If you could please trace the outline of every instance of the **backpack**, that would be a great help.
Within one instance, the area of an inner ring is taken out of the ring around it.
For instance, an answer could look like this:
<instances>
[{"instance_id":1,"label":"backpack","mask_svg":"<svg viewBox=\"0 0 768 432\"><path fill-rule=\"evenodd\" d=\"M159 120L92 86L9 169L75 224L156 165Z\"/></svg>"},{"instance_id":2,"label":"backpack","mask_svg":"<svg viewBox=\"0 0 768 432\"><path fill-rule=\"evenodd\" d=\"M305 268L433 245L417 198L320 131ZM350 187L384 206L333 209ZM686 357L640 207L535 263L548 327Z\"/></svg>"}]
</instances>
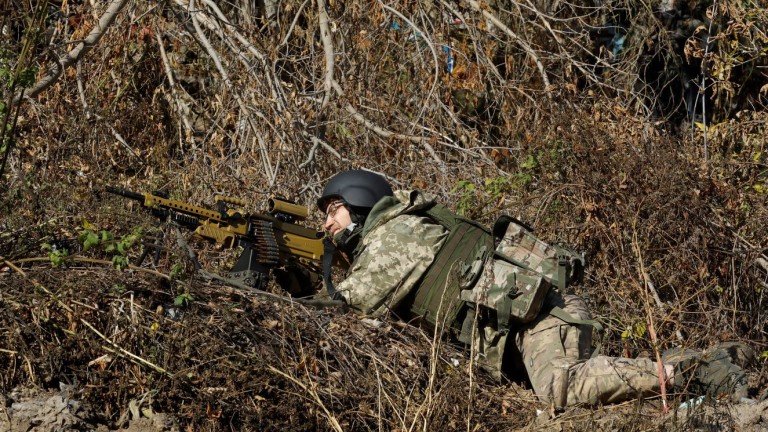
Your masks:
<instances>
[{"instance_id":1,"label":"backpack","mask_svg":"<svg viewBox=\"0 0 768 432\"><path fill-rule=\"evenodd\" d=\"M507 328L503 323L513 322L524 324L530 322L538 316L549 291L554 288L562 292L569 284L577 283L582 279L585 259L582 255L561 246L548 244L534 236L530 228L514 218L504 215L497 219L492 230L495 246L492 265L487 266L486 285L487 306L496 310L500 328Z\"/></svg>"}]
</instances>

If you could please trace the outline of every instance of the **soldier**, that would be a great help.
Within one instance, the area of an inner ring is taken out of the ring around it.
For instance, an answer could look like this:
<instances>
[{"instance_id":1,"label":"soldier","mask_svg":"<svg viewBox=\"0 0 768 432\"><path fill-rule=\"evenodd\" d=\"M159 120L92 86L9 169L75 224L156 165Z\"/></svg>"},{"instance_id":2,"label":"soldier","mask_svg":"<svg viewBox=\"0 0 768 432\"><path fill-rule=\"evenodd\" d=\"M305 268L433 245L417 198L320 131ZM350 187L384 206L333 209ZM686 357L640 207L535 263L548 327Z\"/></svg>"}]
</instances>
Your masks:
<instances>
[{"instance_id":1,"label":"soldier","mask_svg":"<svg viewBox=\"0 0 768 432\"><path fill-rule=\"evenodd\" d=\"M434 201L430 195L415 190L394 192L382 176L368 171L354 170L340 173L330 179L317 203L320 210L326 213L324 227L331 235L336 248L348 256L352 263L346 278L334 288L326 269L326 286L329 293L362 314L378 317L390 312L403 319L415 319L453 334L460 343L474 343L481 366L499 378L511 367L509 353L516 349L535 393L559 408L577 404L598 405L660 394L660 372L668 386L677 386L695 394L730 395L737 401L748 395L744 372L723 349L714 349L704 353L675 349L665 352L663 366L645 358L629 359L592 354L592 326L599 326L591 317L583 301L576 296L563 295L554 289L546 291L540 312L525 324L516 323L509 316L509 307L499 307L508 296L494 296L493 290L509 294L511 288L499 286L499 280L487 281L494 241L491 233L476 223L459 217Z\"/></svg>"}]
</instances>

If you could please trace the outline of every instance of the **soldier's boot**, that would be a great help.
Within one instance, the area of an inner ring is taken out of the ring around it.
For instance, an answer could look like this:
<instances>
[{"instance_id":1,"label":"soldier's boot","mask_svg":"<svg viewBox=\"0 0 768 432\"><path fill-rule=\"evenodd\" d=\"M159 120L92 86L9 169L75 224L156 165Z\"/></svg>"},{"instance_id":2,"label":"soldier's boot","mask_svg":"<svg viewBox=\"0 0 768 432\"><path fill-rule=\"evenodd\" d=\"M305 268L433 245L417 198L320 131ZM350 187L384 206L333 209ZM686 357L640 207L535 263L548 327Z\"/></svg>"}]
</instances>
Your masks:
<instances>
[{"instance_id":1,"label":"soldier's boot","mask_svg":"<svg viewBox=\"0 0 768 432\"><path fill-rule=\"evenodd\" d=\"M734 362L728 350L716 347L702 352L688 349L674 348L666 351L661 355L664 363L674 366L675 372L675 387L696 395L705 395L717 399L729 395L732 402L740 402L742 398L748 397L748 386L744 370Z\"/></svg>"}]
</instances>

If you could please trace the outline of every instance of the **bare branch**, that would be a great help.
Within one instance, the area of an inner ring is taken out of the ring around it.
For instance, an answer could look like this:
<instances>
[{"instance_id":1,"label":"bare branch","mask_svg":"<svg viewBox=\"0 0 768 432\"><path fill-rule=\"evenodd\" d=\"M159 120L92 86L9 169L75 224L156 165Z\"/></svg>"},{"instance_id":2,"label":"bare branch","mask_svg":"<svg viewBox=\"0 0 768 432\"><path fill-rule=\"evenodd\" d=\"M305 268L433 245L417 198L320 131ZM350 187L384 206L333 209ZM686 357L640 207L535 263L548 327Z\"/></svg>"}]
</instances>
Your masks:
<instances>
[{"instance_id":1,"label":"bare branch","mask_svg":"<svg viewBox=\"0 0 768 432\"><path fill-rule=\"evenodd\" d=\"M512 38L521 48L529 54L536 64L542 78L544 85L544 89L547 95L551 97L550 83L543 65L534 50L529 44L510 29L494 15L482 7L478 1L474 0L468 0L468 3L477 11Z\"/></svg>"},{"instance_id":2,"label":"bare branch","mask_svg":"<svg viewBox=\"0 0 768 432\"><path fill-rule=\"evenodd\" d=\"M172 99L184 127L186 131L186 136L191 139L194 129L184 109L184 105L179 96L176 88L176 84L164 46L163 42L158 34L156 34L156 38L167 78L169 83L170 93L169 99Z\"/></svg>"},{"instance_id":3,"label":"bare branch","mask_svg":"<svg viewBox=\"0 0 768 432\"><path fill-rule=\"evenodd\" d=\"M333 91L334 71L335 64L334 55L334 49L329 27L329 17L326 8L325 0L317 0L319 20L320 33L325 55L325 76L324 83L325 93L322 100L321 110L327 106Z\"/></svg>"},{"instance_id":4,"label":"bare branch","mask_svg":"<svg viewBox=\"0 0 768 432\"><path fill-rule=\"evenodd\" d=\"M83 56L95 46L109 27L110 27L117 15L122 9L127 4L128 0L113 0L98 22L85 39L78 44L75 48L62 57L55 63L51 67L43 78L35 84L35 86L23 93L23 98L33 98L53 84L61 75L65 69L73 65ZM19 102L22 98L22 94L20 93L14 97L14 104Z\"/></svg>"},{"instance_id":5,"label":"bare branch","mask_svg":"<svg viewBox=\"0 0 768 432\"><path fill-rule=\"evenodd\" d=\"M375 124L366 118L355 109L352 105L347 103L345 106L345 110L352 115L353 118L364 125L368 129L374 132L378 135L384 138L391 138L403 140L423 145L435 162L441 165L445 163L438 157L433 148L429 143L427 138L396 133L383 128ZM334 81L333 85L335 90L341 96L345 95L338 83Z\"/></svg>"},{"instance_id":6,"label":"bare branch","mask_svg":"<svg viewBox=\"0 0 768 432\"><path fill-rule=\"evenodd\" d=\"M263 166L268 179L273 183L275 179L275 172L271 164L271 159L264 142L249 114L250 111L240 95L236 90L217 52L214 48L201 28L198 18L199 12L194 12L194 0L189 1L189 11L198 41L212 59L224 82L227 87L232 93L238 104L242 113L254 134L259 144L258 146L262 159Z\"/></svg>"},{"instance_id":7,"label":"bare branch","mask_svg":"<svg viewBox=\"0 0 768 432\"><path fill-rule=\"evenodd\" d=\"M420 40L425 42L429 47L433 57L434 65L434 79L430 90L425 100L431 99L435 92L439 78L439 63L436 51L432 42L425 31L421 29L401 13L379 1L379 2L384 9L389 11L402 19L410 26L421 35ZM428 105L424 103L418 116L411 122L415 126L423 115Z\"/></svg>"}]
</instances>

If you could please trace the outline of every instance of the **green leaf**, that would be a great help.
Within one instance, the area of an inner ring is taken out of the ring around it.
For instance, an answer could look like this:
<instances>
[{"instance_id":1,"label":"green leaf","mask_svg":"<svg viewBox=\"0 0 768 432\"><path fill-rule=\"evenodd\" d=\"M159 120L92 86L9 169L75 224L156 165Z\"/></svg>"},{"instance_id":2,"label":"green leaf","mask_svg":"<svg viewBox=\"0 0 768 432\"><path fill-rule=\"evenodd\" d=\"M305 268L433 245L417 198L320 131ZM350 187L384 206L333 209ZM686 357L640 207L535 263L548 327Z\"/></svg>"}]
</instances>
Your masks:
<instances>
[{"instance_id":1,"label":"green leaf","mask_svg":"<svg viewBox=\"0 0 768 432\"><path fill-rule=\"evenodd\" d=\"M635 325L635 335L637 338L641 338L645 335L647 328L645 322L640 322Z\"/></svg>"},{"instance_id":2,"label":"green leaf","mask_svg":"<svg viewBox=\"0 0 768 432\"><path fill-rule=\"evenodd\" d=\"M80 239L83 243L83 250L86 251L90 249L90 248L99 244L99 238L95 232L87 230L81 233Z\"/></svg>"},{"instance_id":3,"label":"green leaf","mask_svg":"<svg viewBox=\"0 0 768 432\"><path fill-rule=\"evenodd\" d=\"M128 260L126 257L119 255L115 255L112 259L112 263L115 268L119 270L122 270L128 267Z\"/></svg>"},{"instance_id":4,"label":"green leaf","mask_svg":"<svg viewBox=\"0 0 768 432\"><path fill-rule=\"evenodd\" d=\"M102 243L103 242L105 242L113 240L114 237L110 232L103 230L100 233Z\"/></svg>"},{"instance_id":5,"label":"green leaf","mask_svg":"<svg viewBox=\"0 0 768 432\"><path fill-rule=\"evenodd\" d=\"M19 74L18 79L18 84L23 87L29 87L35 83L35 78L37 74L38 69L35 65L22 70Z\"/></svg>"},{"instance_id":6,"label":"green leaf","mask_svg":"<svg viewBox=\"0 0 768 432\"><path fill-rule=\"evenodd\" d=\"M525 162L521 163L520 167L525 168L531 170L535 169L539 167L539 164L536 158L531 154L530 153L527 157Z\"/></svg>"},{"instance_id":7,"label":"green leaf","mask_svg":"<svg viewBox=\"0 0 768 432\"><path fill-rule=\"evenodd\" d=\"M68 251L65 249L61 250L52 250L48 255L53 267L60 267L63 263L65 259L68 255Z\"/></svg>"},{"instance_id":8,"label":"green leaf","mask_svg":"<svg viewBox=\"0 0 768 432\"><path fill-rule=\"evenodd\" d=\"M189 293L183 293L179 295L174 299L174 305L179 306L184 305L195 300L194 299Z\"/></svg>"},{"instance_id":9,"label":"green leaf","mask_svg":"<svg viewBox=\"0 0 768 432\"><path fill-rule=\"evenodd\" d=\"M628 327L622 332L621 337L622 340L627 340L631 338L632 336L632 331L630 327Z\"/></svg>"}]
</instances>

